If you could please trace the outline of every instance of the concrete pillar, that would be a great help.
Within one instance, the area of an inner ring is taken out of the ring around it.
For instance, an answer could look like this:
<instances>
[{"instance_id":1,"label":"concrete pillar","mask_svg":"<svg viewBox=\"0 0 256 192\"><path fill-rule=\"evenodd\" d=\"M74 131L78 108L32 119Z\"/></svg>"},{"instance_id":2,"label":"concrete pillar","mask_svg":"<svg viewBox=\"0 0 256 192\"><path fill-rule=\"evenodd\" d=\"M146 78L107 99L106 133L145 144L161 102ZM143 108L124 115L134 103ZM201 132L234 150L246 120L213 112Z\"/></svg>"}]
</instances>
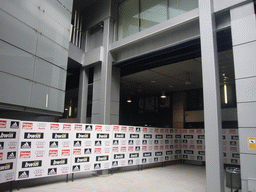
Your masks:
<instances>
[{"instance_id":1,"label":"concrete pillar","mask_svg":"<svg viewBox=\"0 0 256 192\"><path fill-rule=\"evenodd\" d=\"M78 109L77 118L77 122L82 123L86 123L87 110L88 92L88 72L85 68L81 68L80 73L79 85L78 100Z\"/></svg>"},{"instance_id":2,"label":"concrete pillar","mask_svg":"<svg viewBox=\"0 0 256 192\"><path fill-rule=\"evenodd\" d=\"M173 128L184 128L185 112L185 96L186 98L185 92L178 92L173 94Z\"/></svg>"},{"instance_id":3,"label":"concrete pillar","mask_svg":"<svg viewBox=\"0 0 256 192\"><path fill-rule=\"evenodd\" d=\"M222 156L223 156L222 147L222 137L221 114L221 107L219 81L218 57L217 53L216 30L215 19L213 9L213 0L199 0L199 11L200 33L201 46L202 64L203 82L204 104L204 112L206 151L206 170L207 192L224 191L224 176Z\"/></svg>"},{"instance_id":4,"label":"concrete pillar","mask_svg":"<svg viewBox=\"0 0 256 192\"><path fill-rule=\"evenodd\" d=\"M242 184L242 191L244 192L256 190L256 149L252 149L254 148L249 145L249 138L256 138L256 120L255 116L256 112L256 53L255 55L256 47L256 21L255 17L254 2L249 2L241 5L230 10L231 18L231 25L233 49L235 76L237 100L238 123L239 131L240 155L241 174ZM254 187L252 190L250 186Z\"/></svg>"}]
</instances>

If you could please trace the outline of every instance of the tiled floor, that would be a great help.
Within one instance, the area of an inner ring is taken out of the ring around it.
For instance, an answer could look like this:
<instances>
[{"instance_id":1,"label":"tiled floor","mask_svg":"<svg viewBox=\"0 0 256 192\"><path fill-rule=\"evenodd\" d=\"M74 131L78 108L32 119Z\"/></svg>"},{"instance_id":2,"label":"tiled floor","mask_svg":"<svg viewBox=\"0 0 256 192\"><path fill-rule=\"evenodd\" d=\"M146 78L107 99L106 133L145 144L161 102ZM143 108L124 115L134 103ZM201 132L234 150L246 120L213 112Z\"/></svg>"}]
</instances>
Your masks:
<instances>
[{"instance_id":1,"label":"tiled floor","mask_svg":"<svg viewBox=\"0 0 256 192\"><path fill-rule=\"evenodd\" d=\"M33 192L62 192L66 191L75 192L86 191L109 192L118 191L122 192L129 191L144 191L149 192L147 191L176 192L206 192L205 166L183 165L171 165L164 167L152 167L143 169L143 171L138 171L135 167L131 168L127 168L117 171L112 175L99 175L94 172L90 172L75 174L75 180L67 183L65 175L56 177L44 178L22 181L20 184L20 192L26 191ZM0 191L9 191L9 183L0 185ZM17 184L16 181L13 185L13 191L18 191L16 188ZM226 191L230 191L230 189L226 189Z\"/></svg>"}]
</instances>

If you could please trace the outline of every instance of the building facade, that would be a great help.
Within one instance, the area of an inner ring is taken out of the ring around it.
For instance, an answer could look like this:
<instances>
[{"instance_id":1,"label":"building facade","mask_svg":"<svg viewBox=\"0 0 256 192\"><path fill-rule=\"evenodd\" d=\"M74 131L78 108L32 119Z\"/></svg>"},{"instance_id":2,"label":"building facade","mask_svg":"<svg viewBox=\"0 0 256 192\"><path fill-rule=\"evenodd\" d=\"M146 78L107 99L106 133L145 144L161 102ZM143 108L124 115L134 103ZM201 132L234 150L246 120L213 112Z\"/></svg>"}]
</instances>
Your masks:
<instances>
[{"instance_id":1,"label":"building facade","mask_svg":"<svg viewBox=\"0 0 256 192\"><path fill-rule=\"evenodd\" d=\"M34 120L54 120L67 110L71 117L73 100L67 99L68 92L66 84L76 84L71 80L66 81L72 68L78 68L79 74L75 73L76 78L80 77L77 85L77 122L101 124L121 124L131 122L124 115L129 108L121 101L127 96L134 97L144 90L144 95L151 94L155 95L169 93L172 99L171 115L171 122L165 122L173 127L184 128L190 114L186 109L189 103L185 102L187 96L183 90L201 88L203 93L200 97L203 102L203 110L197 112L196 118L202 118L196 122L203 122L205 130L206 144L206 159L207 191L224 191L224 172L223 168L221 130L224 120L238 123L233 126L239 130L242 191L250 191L256 184L255 164L250 163L256 161L256 152L253 146L249 145L256 136L256 122L254 115L256 111L255 62L256 34L255 5L253 0L231 0L227 1L215 0L179 0L135 0L73 1L64 0L10 1L5 0L0 3L1 24L0 39L2 51L0 64L1 94L0 92L1 117L16 118ZM142 110L161 110L157 106L159 102L152 103L147 98L141 100ZM221 109L222 100L227 107L231 99L233 104L229 108ZM229 97L224 93L231 89L234 95ZM186 86L192 82L191 88L184 87L183 79L187 80ZM154 77L149 84L149 78ZM70 20L73 25L70 29ZM165 77L169 78L167 84ZM64 101L65 93L67 102ZM171 66L176 68L165 68Z\"/></svg>"}]
</instances>

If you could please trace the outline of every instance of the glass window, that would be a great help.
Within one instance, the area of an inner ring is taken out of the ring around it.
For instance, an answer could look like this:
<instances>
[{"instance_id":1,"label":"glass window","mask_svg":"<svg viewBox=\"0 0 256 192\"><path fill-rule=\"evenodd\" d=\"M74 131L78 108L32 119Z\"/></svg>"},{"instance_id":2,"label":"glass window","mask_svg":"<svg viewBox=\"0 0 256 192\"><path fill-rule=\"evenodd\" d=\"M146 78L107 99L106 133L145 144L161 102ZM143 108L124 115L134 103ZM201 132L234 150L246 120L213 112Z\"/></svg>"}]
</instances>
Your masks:
<instances>
[{"instance_id":1,"label":"glass window","mask_svg":"<svg viewBox=\"0 0 256 192\"><path fill-rule=\"evenodd\" d=\"M143 30L153 26L167 20L167 0L141 0L141 4L140 9L141 9L140 16L140 22L141 26L140 30Z\"/></svg>"},{"instance_id":2,"label":"glass window","mask_svg":"<svg viewBox=\"0 0 256 192\"><path fill-rule=\"evenodd\" d=\"M118 26L118 40L122 39L135 33L139 32L139 0L127 0L129 1L124 1L121 3L120 4L118 10L119 15Z\"/></svg>"},{"instance_id":3,"label":"glass window","mask_svg":"<svg viewBox=\"0 0 256 192\"><path fill-rule=\"evenodd\" d=\"M194 9L197 8L198 8L198 0L169 0L169 19L173 18L179 15Z\"/></svg>"}]
</instances>

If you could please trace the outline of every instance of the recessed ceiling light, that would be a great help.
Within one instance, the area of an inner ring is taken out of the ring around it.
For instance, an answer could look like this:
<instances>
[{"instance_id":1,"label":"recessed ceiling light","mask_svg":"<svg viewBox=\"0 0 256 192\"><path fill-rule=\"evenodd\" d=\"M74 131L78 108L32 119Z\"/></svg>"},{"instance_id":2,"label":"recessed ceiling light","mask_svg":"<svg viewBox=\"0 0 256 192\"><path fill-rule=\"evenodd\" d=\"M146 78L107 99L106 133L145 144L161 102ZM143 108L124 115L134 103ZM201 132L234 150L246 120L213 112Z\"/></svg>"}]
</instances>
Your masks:
<instances>
[{"instance_id":1,"label":"recessed ceiling light","mask_svg":"<svg viewBox=\"0 0 256 192\"><path fill-rule=\"evenodd\" d=\"M150 82L155 83L157 82L153 80Z\"/></svg>"},{"instance_id":2,"label":"recessed ceiling light","mask_svg":"<svg viewBox=\"0 0 256 192\"><path fill-rule=\"evenodd\" d=\"M174 86L170 85L168 86L171 88Z\"/></svg>"}]
</instances>

